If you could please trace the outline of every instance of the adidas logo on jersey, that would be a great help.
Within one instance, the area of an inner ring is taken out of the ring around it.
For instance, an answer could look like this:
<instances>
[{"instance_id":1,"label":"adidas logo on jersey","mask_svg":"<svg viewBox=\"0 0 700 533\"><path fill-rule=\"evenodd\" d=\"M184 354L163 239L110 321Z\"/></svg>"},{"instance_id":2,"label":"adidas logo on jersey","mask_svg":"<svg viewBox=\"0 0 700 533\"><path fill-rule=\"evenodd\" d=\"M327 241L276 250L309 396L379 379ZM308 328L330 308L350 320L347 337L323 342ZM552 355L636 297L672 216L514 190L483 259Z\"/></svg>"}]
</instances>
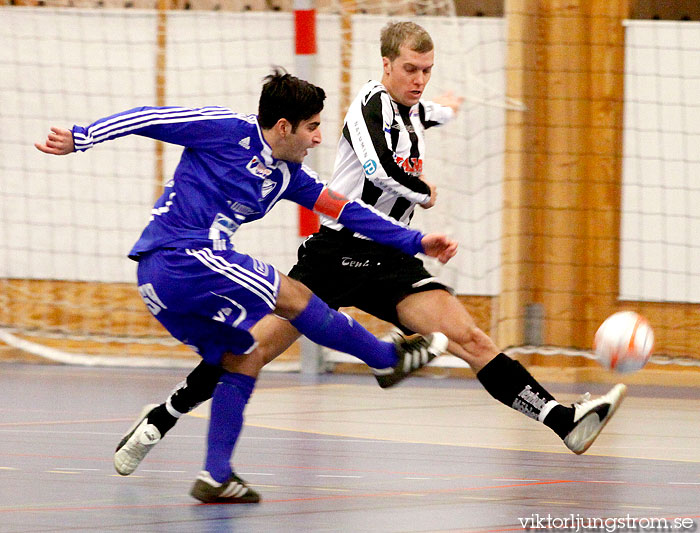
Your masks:
<instances>
[{"instance_id":1,"label":"adidas logo on jersey","mask_svg":"<svg viewBox=\"0 0 700 533\"><path fill-rule=\"evenodd\" d=\"M242 139L241 139L238 144L245 149L248 150L250 149L250 137L246 137Z\"/></svg>"},{"instance_id":2,"label":"adidas logo on jersey","mask_svg":"<svg viewBox=\"0 0 700 533\"><path fill-rule=\"evenodd\" d=\"M272 180L265 178L262 185L262 196L265 197L276 187L276 183Z\"/></svg>"}]
</instances>

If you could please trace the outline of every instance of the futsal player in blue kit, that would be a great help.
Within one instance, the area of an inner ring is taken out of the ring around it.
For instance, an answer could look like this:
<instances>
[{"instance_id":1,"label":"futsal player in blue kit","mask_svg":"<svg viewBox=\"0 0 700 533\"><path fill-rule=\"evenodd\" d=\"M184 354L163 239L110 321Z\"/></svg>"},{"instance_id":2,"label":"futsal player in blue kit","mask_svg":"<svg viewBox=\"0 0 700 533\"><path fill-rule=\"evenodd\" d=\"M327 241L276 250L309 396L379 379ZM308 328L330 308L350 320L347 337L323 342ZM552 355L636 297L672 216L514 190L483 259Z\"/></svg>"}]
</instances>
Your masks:
<instances>
[{"instance_id":1,"label":"futsal player in blue kit","mask_svg":"<svg viewBox=\"0 0 700 533\"><path fill-rule=\"evenodd\" d=\"M303 242L289 276L307 285L334 309L353 306L398 327L403 333L441 331L449 338L448 351L462 359L474 370L477 379L494 399L551 429L574 454L585 453L617 410L625 396L625 384L616 384L608 393L593 399L588 393L571 405L562 404L517 361L500 352L494 342L480 328L453 292L430 274L419 259L356 235L333 218L325 218L320 231ZM435 204L436 190L422 173L425 148L424 130L447 122L458 110L462 99L444 94L440 102L421 99L435 64L433 40L425 29L411 21L392 21L382 28L380 38L383 77L365 83L347 111L330 186L352 198L362 199L391 218L408 223L417 204L426 209ZM147 404L117 445L114 456L114 467L120 475L131 475L153 447L159 443L183 415L211 397L220 377L221 369L201 361L161 404ZM254 326L260 348L248 357L248 371L253 374L286 350L300 335L290 322L269 314ZM391 386L397 379L377 376L381 387Z\"/></svg>"},{"instance_id":2,"label":"futsal player in blue kit","mask_svg":"<svg viewBox=\"0 0 700 533\"><path fill-rule=\"evenodd\" d=\"M313 342L352 354L378 371L379 378L393 383L421 367L446 349L447 339L441 332L388 342L378 340L354 320L330 308L301 283L285 276L270 265L234 249L234 235L240 225L262 218L280 199L290 200L336 220L352 230L411 255L424 253L446 263L456 252L457 244L442 234L425 235L403 225L356 200L350 201L326 188L302 162L309 150L321 142L320 115L325 97L324 90L278 69L266 78L260 97L257 116L238 114L224 108L141 107L103 118L86 127L75 126L70 130L53 127L45 142L34 144L42 152L59 156L89 149L98 143L133 134L185 146L180 162L152 210L149 222L128 256L137 261L138 290L148 309L174 337L192 348L209 364L221 366L224 372L213 394L205 465L190 493L202 502L257 502L261 497L231 470L230 460L243 423L243 410L253 390L258 371L247 368L245 355L256 351L257 343L251 331L259 319L272 312L285 319Z\"/></svg>"}]
</instances>

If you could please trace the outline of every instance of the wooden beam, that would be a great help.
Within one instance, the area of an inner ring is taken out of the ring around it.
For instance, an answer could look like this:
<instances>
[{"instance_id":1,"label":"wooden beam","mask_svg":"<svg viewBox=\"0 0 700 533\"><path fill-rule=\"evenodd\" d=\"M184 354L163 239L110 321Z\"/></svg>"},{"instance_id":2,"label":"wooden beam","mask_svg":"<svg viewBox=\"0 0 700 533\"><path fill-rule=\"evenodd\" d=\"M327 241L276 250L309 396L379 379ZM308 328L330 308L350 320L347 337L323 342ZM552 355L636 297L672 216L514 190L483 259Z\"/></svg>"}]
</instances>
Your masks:
<instances>
[{"instance_id":1,"label":"wooden beam","mask_svg":"<svg viewBox=\"0 0 700 533\"><path fill-rule=\"evenodd\" d=\"M155 70L155 86L156 106L166 106L166 80L167 58L167 13L169 0L157 0L157 22ZM159 198L163 192L164 176L164 143L160 141L155 141L154 200Z\"/></svg>"}]
</instances>

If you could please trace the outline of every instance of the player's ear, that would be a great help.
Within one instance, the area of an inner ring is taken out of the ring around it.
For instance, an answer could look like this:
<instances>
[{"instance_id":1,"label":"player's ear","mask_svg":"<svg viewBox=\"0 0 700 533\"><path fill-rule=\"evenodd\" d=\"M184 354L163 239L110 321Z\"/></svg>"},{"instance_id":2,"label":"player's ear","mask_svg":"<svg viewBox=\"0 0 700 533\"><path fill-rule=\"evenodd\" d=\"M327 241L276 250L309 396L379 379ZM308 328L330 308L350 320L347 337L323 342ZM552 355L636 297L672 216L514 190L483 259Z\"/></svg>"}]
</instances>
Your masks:
<instances>
[{"instance_id":1,"label":"player's ear","mask_svg":"<svg viewBox=\"0 0 700 533\"><path fill-rule=\"evenodd\" d=\"M275 125L278 133L281 137L285 137L292 133L292 126L290 122L284 118L280 118Z\"/></svg>"},{"instance_id":2,"label":"player's ear","mask_svg":"<svg viewBox=\"0 0 700 533\"><path fill-rule=\"evenodd\" d=\"M389 74L390 72L391 61L388 57L384 57L382 58L383 66L383 70L385 74Z\"/></svg>"}]
</instances>

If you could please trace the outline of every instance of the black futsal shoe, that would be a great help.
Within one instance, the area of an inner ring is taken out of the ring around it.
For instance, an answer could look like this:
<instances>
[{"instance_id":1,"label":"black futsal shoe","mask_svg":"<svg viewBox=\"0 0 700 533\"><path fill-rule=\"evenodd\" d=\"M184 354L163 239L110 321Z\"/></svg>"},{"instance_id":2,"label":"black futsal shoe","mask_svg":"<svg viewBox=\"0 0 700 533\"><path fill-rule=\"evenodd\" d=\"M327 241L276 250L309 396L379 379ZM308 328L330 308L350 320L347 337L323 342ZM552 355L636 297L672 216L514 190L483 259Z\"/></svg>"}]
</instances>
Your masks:
<instances>
[{"instance_id":1,"label":"black futsal shoe","mask_svg":"<svg viewBox=\"0 0 700 533\"><path fill-rule=\"evenodd\" d=\"M258 503L261 499L259 494L251 488L240 478L235 473L231 475L227 481L223 483L216 482L207 471L201 471L196 480L190 492L191 496L204 503L227 503L231 504L246 503Z\"/></svg>"},{"instance_id":2,"label":"black futsal shoe","mask_svg":"<svg viewBox=\"0 0 700 533\"><path fill-rule=\"evenodd\" d=\"M407 338L399 335L394 338L394 342L399 360L395 366L383 369L372 369L381 388L388 388L394 386L414 372L425 366L436 357L440 355L447 349L448 339L444 334L437 332L425 336L417 335Z\"/></svg>"}]
</instances>

